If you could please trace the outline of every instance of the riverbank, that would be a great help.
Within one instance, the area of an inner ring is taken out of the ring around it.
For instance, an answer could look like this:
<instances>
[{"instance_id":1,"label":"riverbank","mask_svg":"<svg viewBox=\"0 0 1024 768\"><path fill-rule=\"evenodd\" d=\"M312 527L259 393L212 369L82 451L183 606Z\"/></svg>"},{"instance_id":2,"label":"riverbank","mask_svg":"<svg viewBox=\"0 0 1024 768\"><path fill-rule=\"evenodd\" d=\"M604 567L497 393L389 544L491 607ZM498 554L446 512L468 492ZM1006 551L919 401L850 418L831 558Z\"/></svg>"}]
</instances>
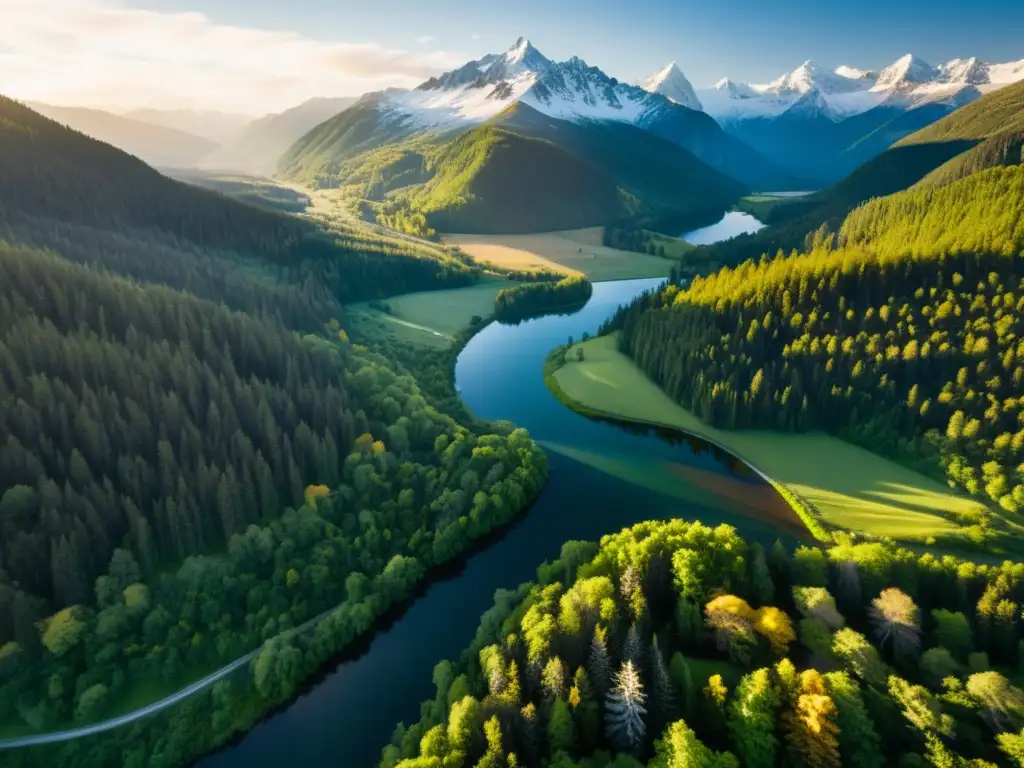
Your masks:
<instances>
[{"instance_id":1,"label":"riverbank","mask_svg":"<svg viewBox=\"0 0 1024 768\"><path fill-rule=\"evenodd\" d=\"M978 503L952 493L937 482L825 433L779 433L756 430L724 431L705 424L673 401L618 350L616 335L593 338L578 345L583 351L583 361L560 363L552 359L545 372L545 379L559 400L587 415L631 420L688 431L716 444L745 461L783 493L819 539L828 541L831 530L840 529L920 543L957 533L959 526L941 514L956 511L970 514Z\"/></svg>"}]
</instances>

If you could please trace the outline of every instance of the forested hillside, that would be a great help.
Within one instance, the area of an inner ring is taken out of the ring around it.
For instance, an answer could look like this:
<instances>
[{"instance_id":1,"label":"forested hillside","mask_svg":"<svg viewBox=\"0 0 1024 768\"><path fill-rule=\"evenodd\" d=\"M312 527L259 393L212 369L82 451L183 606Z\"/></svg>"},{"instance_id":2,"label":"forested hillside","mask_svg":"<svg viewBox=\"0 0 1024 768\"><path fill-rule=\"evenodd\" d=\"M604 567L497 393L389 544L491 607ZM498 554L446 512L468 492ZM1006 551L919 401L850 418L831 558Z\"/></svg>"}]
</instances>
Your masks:
<instances>
[{"instance_id":1,"label":"forested hillside","mask_svg":"<svg viewBox=\"0 0 1024 768\"><path fill-rule=\"evenodd\" d=\"M770 226L752 235L744 235L700 250L693 256L702 262L732 266L761 256L804 249L809 234L821 229L837 232L848 213L866 200L895 193L915 185L941 186L990 167L1013 165L1021 163L1021 147L1024 142L1024 85L1023 81L988 94L902 140L856 169L840 182L820 192L780 206L766 222Z\"/></svg>"},{"instance_id":2,"label":"forested hillside","mask_svg":"<svg viewBox=\"0 0 1024 768\"><path fill-rule=\"evenodd\" d=\"M1024 566L986 567L877 544L843 542L826 551L802 547L789 556L779 544L768 553L738 537L734 529L674 521L641 523L594 544L568 542L559 561L538 568L538 582L500 593L458 662L441 661L433 670L437 696L421 705L422 719L407 728L400 725L382 755L381 768L438 768L455 765L579 768L746 768L850 766L972 766L1019 765L1024 745L1024 693L1013 683L1021 638L1016 614L1024 594Z\"/></svg>"},{"instance_id":3,"label":"forested hillside","mask_svg":"<svg viewBox=\"0 0 1024 768\"><path fill-rule=\"evenodd\" d=\"M259 308L291 314L298 312L303 301L321 305L339 299L356 300L429 287L470 282L473 278L466 266L442 248L366 234L354 228L326 228L292 216L267 211L165 177L129 155L50 121L15 101L0 97L0 223L7 238L59 250L68 258L102 265L141 280L160 282L247 311ZM171 251L183 252L182 258L172 257ZM320 315L321 322L337 314Z\"/></svg>"},{"instance_id":4,"label":"forested hillside","mask_svg":"<svg viewBox=\"0 0 1024 768\"><path fill-rule=\"evenodd\" d=\"M477 272L444 248L362 227L328 233L318 222L268 212L161 176L123 153L55 125L12 102L5 102L0 138L0 396L0 608L0 726L44 732L135 709L277 638L253 670L202 699L216 714L198 726L187 707L141 725L40 755L18 752L29 765L181 764L221 743L292 693L306 676L367 630L388 607L405 599L425 575L522 510L544 484L546 459L525 433L445 416L434 405L451 409L430 368L428 393L410 375L419 361L398 363L350 343L341 325L344 300L474 280Z\"/></svg>"},{"instance_id":5,"label":"forested hillside","mask_svg":"<svg viewBox=\"0 0 1024 768\"><path fill-rule=\"evenodd\" d=\"M582 227L627 220L674 231L707 223L726 210L745 189L742 184L716 170L681 145L629 124L591 121L583 124L552 118L518 102L482 125L459 134L437 131L406 136L401 125L392 126L377 119L373 100L365 100L315 129L298 142L281 162L285 175L314 186L341 186L356 212L396 227L423 234L438 231L461 232L528 232Z\"/></svg>"},{"instance_id":6,"label":"forested hillside","mask_svg":"<svg viewBox=\"0 0 1024 768\"><path fill-rule=\"evenodd\" d=\"M950 482L1010 512L1024 512L1024 420L1020 397L1024 390L1024 197L1024 167L991 169L941 188L923 187L870 202L849 215L837 238L828 237L807 254L752 263L697 280L684 292L673 286L619 315L624 350L673 398L712 424L729 427L757 426L787 430L827 429L875 451L936 471L940 464Z\"/></svg>"}]
</instances>

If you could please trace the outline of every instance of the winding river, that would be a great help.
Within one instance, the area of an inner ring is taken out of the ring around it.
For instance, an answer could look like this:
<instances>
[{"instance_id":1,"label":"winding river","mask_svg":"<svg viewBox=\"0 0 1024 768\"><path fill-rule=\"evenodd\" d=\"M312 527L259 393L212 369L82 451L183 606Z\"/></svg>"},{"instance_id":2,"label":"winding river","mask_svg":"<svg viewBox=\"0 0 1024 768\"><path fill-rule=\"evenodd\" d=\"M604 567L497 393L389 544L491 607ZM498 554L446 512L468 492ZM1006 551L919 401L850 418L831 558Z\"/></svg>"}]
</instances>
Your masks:
<instances>
[{"instance_id":1,"label":"winding river","mask_svg":"<svg viewBox=\"0 0 1024 768\"><path fill-rule=\"evenodd\" d=\"M207 768L295 765L361 767L374 765L398 721L417 721L419 702L433 696L432 668L440 659L454 659L473 636L481 613L491 606L494 591L532 579L538 564L557 555L564 540L593 539L644 519L678 516L734 525L747 537L768 543L800 534L801 524L771 488L746 467L703 442L678 435L587 419L558 402L549 392L542 377L542 362L553 346L595 330L620 305L658 284L658 279L597 283L586 307L571 315L540 318L512 326L493 323L474 337L458 358L455 384L469 407L481 418L509 420L525 428L546 448L550 461L550 481L529 512L500 539L468 558L459 568L429 586L407 610L357 652L351 653L285 708L250 731L238 743L200 761Z\"/></svg>"}]
</instances>

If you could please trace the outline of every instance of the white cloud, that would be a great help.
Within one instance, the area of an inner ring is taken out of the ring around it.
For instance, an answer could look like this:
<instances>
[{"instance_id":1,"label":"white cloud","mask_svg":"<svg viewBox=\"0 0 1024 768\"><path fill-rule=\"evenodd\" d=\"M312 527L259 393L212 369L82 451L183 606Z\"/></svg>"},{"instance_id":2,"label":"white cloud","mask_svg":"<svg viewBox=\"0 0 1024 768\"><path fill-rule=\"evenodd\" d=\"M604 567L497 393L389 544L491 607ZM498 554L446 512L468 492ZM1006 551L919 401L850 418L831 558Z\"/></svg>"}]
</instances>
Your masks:
<instances>
[{"instance_id":1,"label":"white cloud","mask_svg":"<svg viewBox=\"0 0 1024 768\"><path fill-rule=\"evenodd\" d=\"M468 56L440 51L403 52L373 43L322 42L291 32L221 25L196 12L163 13L114 5L112 0L47 0L43 11L38 0L0 0L0 93L17 98L67 104L131 108L142 107L217 109L255 113L285 109L313 96L354 95L387 87L413 87L434 74L463 63Z\"/></svg>"},{"instance_id":2,"label":"white cloud","mask_svg":"<svg viewBox=\"0 0 1024 768\"><path fill-rule=\"evenodd\" d=\"M432 35L424 35L415 38L415 42L421 44L425 44L434 41L435 37Z\"/></svg>"}]
</instances>

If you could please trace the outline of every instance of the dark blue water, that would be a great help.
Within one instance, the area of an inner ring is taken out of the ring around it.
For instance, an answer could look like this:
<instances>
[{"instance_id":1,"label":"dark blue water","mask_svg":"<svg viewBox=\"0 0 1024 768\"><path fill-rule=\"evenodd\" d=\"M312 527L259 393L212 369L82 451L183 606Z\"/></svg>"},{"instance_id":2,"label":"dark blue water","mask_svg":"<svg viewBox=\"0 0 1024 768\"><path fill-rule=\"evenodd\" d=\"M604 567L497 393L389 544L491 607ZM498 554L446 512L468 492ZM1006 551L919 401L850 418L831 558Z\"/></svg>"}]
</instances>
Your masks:
<instances>
[{"instance_id":1,"label":"dark blue water","mask_svg":"<svg viewBox=\"0 0 1024 768\"><path fill-rule=\"evenodd\" d=\"M398 721L416 722L419 702L433 696L432 668L440 659L454 659L473 637L481 613L490 607L495 589L510 588L532 579L539 564L558 555L562 543L572 538L593 540L641 520L674 516L735 525L744 535L769 543L795 529L792 516L771 489L744 467L705 444L644 430L636 431L578 415L557 401L543 383L542 362L553 346L595 330L621 304L659 283L658 279L595 284L592 300L576 314L531 320L514 327L492 324L472 339L459 358L456 370L457 389L476 415L489 419L506 419L524 427L549 450L550 474L548 485L526 516L500 539L433 584L397 620L377 633L363 653L343 660L306 693L248 733L240 742L201 761L208 768L293 765L361 767L374 765Z\"/></svg>"}]
</instances>

